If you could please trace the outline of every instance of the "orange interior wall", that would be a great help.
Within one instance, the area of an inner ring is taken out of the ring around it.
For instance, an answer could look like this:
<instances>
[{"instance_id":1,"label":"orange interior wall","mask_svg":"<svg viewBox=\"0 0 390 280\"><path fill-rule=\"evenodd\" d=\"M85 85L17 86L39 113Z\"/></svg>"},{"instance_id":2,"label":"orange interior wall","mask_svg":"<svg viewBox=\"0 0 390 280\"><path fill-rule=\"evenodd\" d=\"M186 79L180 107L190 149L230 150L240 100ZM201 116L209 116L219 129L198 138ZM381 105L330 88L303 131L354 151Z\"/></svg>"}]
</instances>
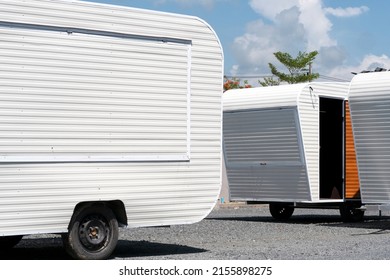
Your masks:
<instances>
[{"instance_id":1,"label":"orange interior wall","mask_svg":"<svg viewBox=\"0 0 390 280\"><path fill-rule=\"evenodd\" d=\"M347 199L356 198L360 198L360 186L359 181L357 164L355 148L350 113L348 101L346 101L345 104L345 198Z\"/></svg>"}]
</instances>

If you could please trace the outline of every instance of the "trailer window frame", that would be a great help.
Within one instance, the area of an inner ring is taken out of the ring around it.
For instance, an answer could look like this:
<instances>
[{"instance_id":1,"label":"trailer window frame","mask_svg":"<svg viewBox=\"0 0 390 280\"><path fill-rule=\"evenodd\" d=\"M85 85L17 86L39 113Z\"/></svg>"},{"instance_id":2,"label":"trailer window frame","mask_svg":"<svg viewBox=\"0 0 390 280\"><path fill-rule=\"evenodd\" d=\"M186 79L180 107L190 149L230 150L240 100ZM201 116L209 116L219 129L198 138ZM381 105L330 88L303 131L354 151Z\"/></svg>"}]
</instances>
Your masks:
<instances>
[{"instance_id":1,"label":"trailer window frame","mask_svg":"<svg viewBox=\"0 0 390 280\"><path fill-rule=\"evenodd\" d=\"M0 21L0 29L14 32L19 31L52 34L53 38L63 38L75 36L88 36L92 38L100 37L105 39L120 40L132 40L138 44L144 42L158 46L169 46L180 49L183 53L182 59L187 61L182 70L185 72L180 78L187 81L183 86L183 95L177 103L181 106L175 120L181 121L176 131L177 135L173 133L173 136L167 137L169 130L161 138L173 139L172 144L168 144L168 149L164 150L162 145L157 152L155 146L162 142L155 135L149 143L157 143L150 150L130 152L119 152L114 149L101 152L98 149L89 151L89 145L84 142L85 151L75 151L58 148L55 141L49 145L45 144L44 148L34 150L34 147L27 151L29 139L23 137L23 131L19 131L19 136L14 138L15 145L11 153L5 144L0 149L0 163L17 163L28 162L32 163L53 162L117 162L122 161L131 162L180 161L189 162L191 158L191 87L192 41L187 39L163 37L146 36L135 34L128 34L95 30L31 24L7 22ZM107 138L105 146L109 148L109 143L116 141ZM16 86L13 84L6 87L12 87L16 90ZM15 110L21 111L24 109L15 107ZM17 146L22 147L20 152L17 151ZM22 86L17 90L23 91L25 90ZM166 150L174 150L174 152L167 152ZM6 125L12 126L12 122ZM109 134L109 130L103 132ZM119 126L119 122L114 125ZM7 138L7 134L3 137ZM138 142L142 141L138 138Z\"/></svg>"}]
</instances>

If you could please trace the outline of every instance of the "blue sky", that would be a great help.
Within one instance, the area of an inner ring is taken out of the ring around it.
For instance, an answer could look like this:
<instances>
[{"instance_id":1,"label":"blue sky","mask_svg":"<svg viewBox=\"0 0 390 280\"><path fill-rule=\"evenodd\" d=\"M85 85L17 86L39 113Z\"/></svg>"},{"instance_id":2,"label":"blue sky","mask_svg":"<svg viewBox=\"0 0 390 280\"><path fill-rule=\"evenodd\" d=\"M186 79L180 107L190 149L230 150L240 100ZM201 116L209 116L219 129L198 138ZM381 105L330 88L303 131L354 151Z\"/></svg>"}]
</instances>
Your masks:
<instances>
[{"instance_id":1,"label":"blue sky","mask_svg":"<svg viewBox=\"0 0 390 280\"><path fill-rule=\"evenodd\" d=\"M351 72L359 72L365 70L372 70L377 67L390 68L390 38L388 28L390 21L390 1L379 0L229 0L89 0L87 1L142 8L198 16L210 24L220 38L225 54L225 74L229 76L248 77L254 76L269 75L268 62L277 63L273 55L276 51L287 52L294 56L300 51L309 52L315 50L320 51L313 66L313 71L321 74L323 78L333 78L345 80L350 80L352 76Z\"/></svg>"}]
</instances>

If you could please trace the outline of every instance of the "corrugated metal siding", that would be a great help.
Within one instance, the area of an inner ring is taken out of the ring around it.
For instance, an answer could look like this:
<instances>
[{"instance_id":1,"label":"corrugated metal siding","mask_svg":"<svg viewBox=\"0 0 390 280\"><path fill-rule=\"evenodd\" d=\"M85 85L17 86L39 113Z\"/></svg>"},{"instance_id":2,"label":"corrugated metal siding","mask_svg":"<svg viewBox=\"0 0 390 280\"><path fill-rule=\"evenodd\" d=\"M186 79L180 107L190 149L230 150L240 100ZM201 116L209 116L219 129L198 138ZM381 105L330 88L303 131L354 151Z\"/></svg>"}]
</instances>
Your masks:
<instances>
[{"instance_id":1,"label":"corrugated metal siding","mask_svg":"<svg viewBox=\"0 0 390 280\"><path fill-rule=\"evenodd\" d=\"M240 163L241 162L261 162L265 163L270 162L301 162L295 117L295 109L286 109L282 110L269 110L234 113L226 113L224 116L224 142L225 150L228 162Z\"/></svg>"},{"instance_id":2,"label":"corrugated metal siding","mask_svg":"<svg viewBox=\"0 0 390 280\"><path fill-rule=\"evenodd\" d=\"M360 182L361 184L361 194L363 203L390 203L390 108L390 72L382 72L378 73L369 73L356 75L351 83L349 94L349 99L356 150Z\"/></svg>"},{"instance_id":3,"label":"corrugated metal siding","mask_svg":"<svg viewBox=\"0 0 390 280\"><path fill-rule=\"evenodd\" d=\"M275 201L320 202L319 179L319 97L346 99L349 83L310 83L306 84L288 85L264 88L233 90L224 93L224 137L225 155L230 192L233 199L248 200ZM298 112L295 118L289 113L292 107ZM298 153L301 158L296 162ZM253 110L253 112L245 112L245 110ZM284 127L279 125L283 123Z\"/></svg>"},{"instance_id":4,"label":"corrugated metal siding","mask_svg":"<svg viewBox=\"0 0 390 280\"><path fill-rule=\"evenodd\" d=\"M229 178L230 196L233 201L256 201L271 202L275 201L280 202L295 202L305 201L308 199L309 195L307 184L307 176L304 168L299 166L285 167L281 166L279 167L273 166L275 167L255 167L249 170L228 169Z\"/></svg>"},{"instance_id":5,"label":"corrugated metal siding","mask_svg":"<svg viewBox=\"0 0 390 280\"><path fill-rule=\"evenodd\" d=\"M75 204L80 201L103 200L121 200L125 203L130 227L191 223L198 221L210 212L217 199L221 182L221 103L223 56L219 42L214 33L205 23L196 18L142 10L73 1L8 1L0 0L0 68L1 129L0 146L2 156L24 152L36 161L52 147L61 153L65 162L32 164L24 163L5 163L8 157L3 157L0 167L0 235L66 231ZM169 43L76 33L57 32L58 27L119 33L144 36L173 38L179 42ZM110 162L73 162L69 155L82 154L96 155L105 151L111 155ZM187 162L155 162L157 156L166 155L172 159L190 151L191 160ZM6 22L54 26L53 30L41 30L37 33L33 28L9 27ZM138 153L144 161L151 154L152 162L117 162L121 155ZM191 70L191 84L186 81ZM189 47L187 41L191 42L189 59ZM191 94L189 102L188 88Z\"/></svg>"},{"instance_id":6,"label":"corrugated metal siding","mask_svg":"<svg viewBox=\"0 0 390 280\"><path fill-rule=\"evenodd\" d=\"M319 103L318 94L315 94L309 87L305 87L299 97L298 109L302 138L303 145L304 149L305 161L307 168L307 173L310 189L310 197L309 201L319 201Z\"/></svg>"},{"instance_id":7,"label":"corrugated metal siding","mask_svg":"<svg viewBox=\"0 0 390 280\"><path fill-rule=\"evenodd\" d=\"M293 85L284 85L264 88L260 87L254 88L230 90L224 93L223 98L223 105L224 111L234 111L239 110L275 108L292 107L296 106L298 96L306 84L295 84Z\"/></svg>"},{"instance_id":8,"label":"corrugated metal siding","mask_svg":"<svg viewBox=\"0 0 390 280\"><path fill-rule=\"evenodd\" d=\"M231 200L276 201L294 201L307 200L309 196L306 170L304 164L297 120L296 108L289 109L234 112L224 112L224 148L227 173L229 182L230 196Z\"/></svg>"},{"instance_id":9,"label":"corrugated metal siding","mask_svg":"<svg viewBox=\"0 0 390 280\"><path fill-rule=\"evenodd\" d=\"M110 37L81 34L67 34L63 32L0 27L2 55L0 59L1 82L2 88L0 92L0 128L2 135L0 142L0 160L5 162L16 161L39 161L46 160L65 161L106 159L106 160L155 158L172 159L189 157L189 129L187 120L189 119L189 64L190 46L185 44L169 44L147 40L122 39ZM139 87L143 88L142 93L137 92Z\"/></svg>"}]
</instances>

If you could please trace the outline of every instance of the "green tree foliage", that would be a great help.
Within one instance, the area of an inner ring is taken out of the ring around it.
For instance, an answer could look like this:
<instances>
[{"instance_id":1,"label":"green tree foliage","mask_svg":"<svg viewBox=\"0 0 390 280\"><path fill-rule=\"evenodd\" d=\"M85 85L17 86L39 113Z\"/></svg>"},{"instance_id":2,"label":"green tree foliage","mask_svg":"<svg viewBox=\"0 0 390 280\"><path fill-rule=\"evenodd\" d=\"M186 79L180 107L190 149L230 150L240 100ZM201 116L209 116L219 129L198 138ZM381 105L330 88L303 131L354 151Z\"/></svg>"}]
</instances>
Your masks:
<instances>
[{"instance_id":1,"label":"green tree foliage","mask_svg":"<svg viewBox=\"0 0 390 280\"><path fill-rule=\"evenodd\" d=\"M273 53L280 63L281 63L288 69L289 73L287 74L279 71L276 66L269 62L269 66L272 74L277 77L278 81L271 78L265 79L264 82L259 82L263 86L267 86L280 84L282 82L287 82L288 84L292 84L308 82L313 80L319 78L319 73L311 73L311 66L315 58L318 54L317 50L309 53L303 52L298 53L297 57L293 58L290 54L281 52Z\"/></svg>"},{"instance_id":2,"label":"green tree foliage","mask_svg":"<svg viewBox=\"0 0 390 280\"><path fill-rule=\"evenodd\" d=\"M264 87L269 86L281 85L280 84L280 79L275 80L273 77L266 77L265 76L264 81L258 80L258 83Z\"/></svg>"}]
</instances>

